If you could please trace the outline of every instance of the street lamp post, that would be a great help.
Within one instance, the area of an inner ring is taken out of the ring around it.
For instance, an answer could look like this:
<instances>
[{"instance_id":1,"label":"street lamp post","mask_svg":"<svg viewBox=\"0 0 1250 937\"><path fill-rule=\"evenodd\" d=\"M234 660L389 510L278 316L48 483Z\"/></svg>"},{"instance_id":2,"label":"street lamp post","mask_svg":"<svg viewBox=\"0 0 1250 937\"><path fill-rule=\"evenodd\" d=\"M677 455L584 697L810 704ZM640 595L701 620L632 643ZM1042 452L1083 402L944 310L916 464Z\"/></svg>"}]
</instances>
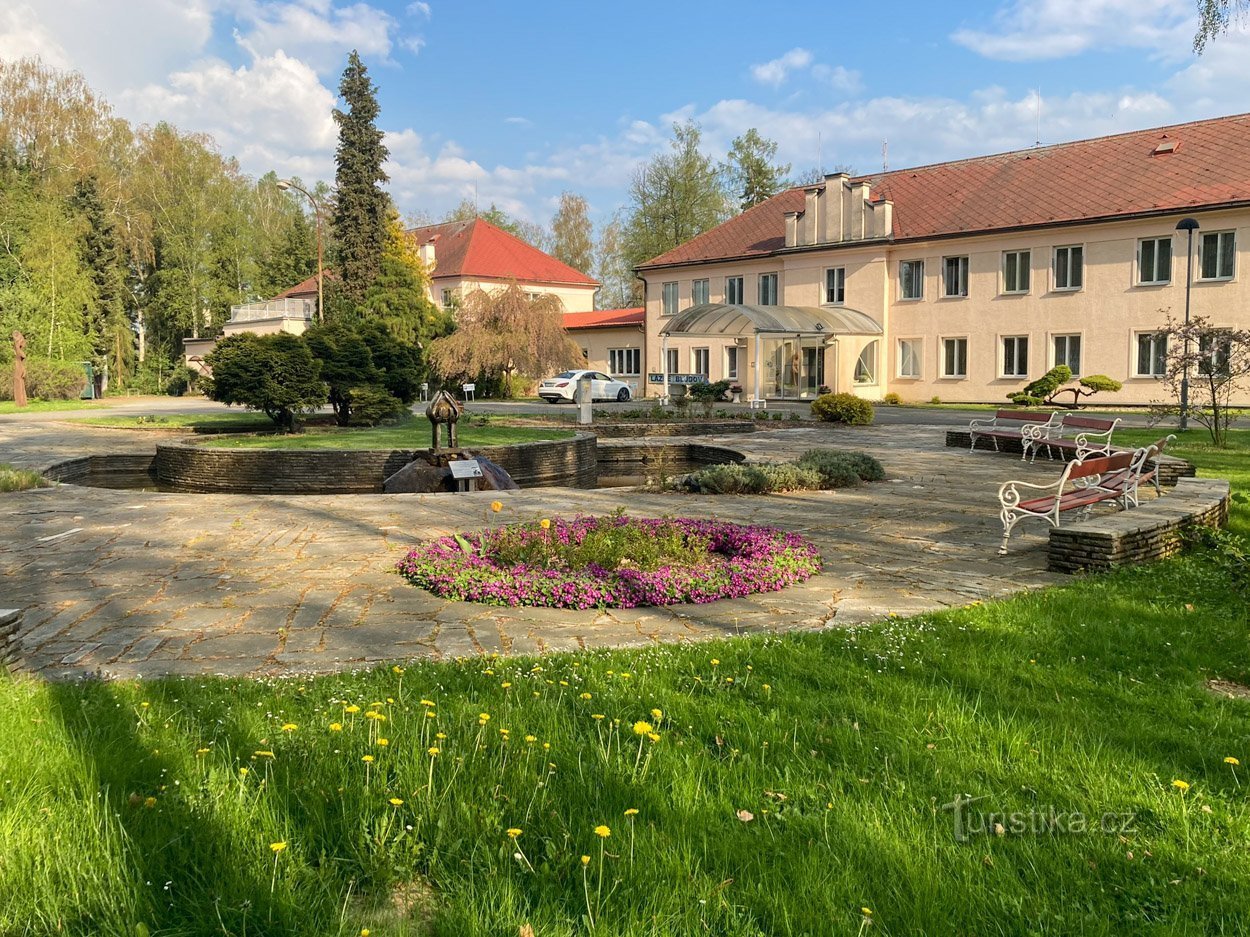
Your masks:
<instances>
[{"instance_id":1,"label":"street lamp post","mask_svg":"<svg viewBox=\"0 0 1250 937\"><path fill-rule=\"evenodd\" d=\"M278 189L284 191L292 189L304 195L310 202L314 209L317 246L317 289L318 295L317 310L318 322L324 324L323 285L323 247L322 224L322 209L318 200L308 191L290 179L281 179L276 184Z\"/></svg>"},{"instance_id":2,"label":"street lamp post","mask_svg":"<svg viewBox=\"0 0 1250 937\"><path fill-rule=\"evenodd\" d=\"M1191 217L1185 217L1177 223L1176 230L1187 232L1187 273L1184 316L1185 332L1183 353L1184 369L1181 386L1179 430L1183 432L1187 429L1189 402L1189 364L1190 338L1189 334L1192 276L1192 260L1193 254L1192 245L1194 232L1199 229L1199 222Z\"/></svg>"}]
</instances>

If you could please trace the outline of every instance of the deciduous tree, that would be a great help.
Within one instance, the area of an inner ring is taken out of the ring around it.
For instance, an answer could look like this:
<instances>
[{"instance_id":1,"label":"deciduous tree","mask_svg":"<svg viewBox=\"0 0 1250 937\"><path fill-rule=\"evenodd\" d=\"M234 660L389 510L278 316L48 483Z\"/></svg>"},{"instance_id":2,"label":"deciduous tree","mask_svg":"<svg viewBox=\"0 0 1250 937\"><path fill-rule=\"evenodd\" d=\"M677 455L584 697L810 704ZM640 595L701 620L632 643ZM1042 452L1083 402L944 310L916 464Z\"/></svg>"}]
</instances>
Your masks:
<instances>
[{"instance_id":1,"label":"deciduous tree","mask_svg":"<svg viewBox=\"0 0 1250 937\"><path fill-rule=\"evenodd\" d=\"M1193 45L1195 52L1201 54L1209 41L1230 28L1239 17L1245 17L1250 10L1250 3L1245 0L1197 0L1197 7L1200 19L1198 31L1195 36Z\"/></svg>"},{"instance_id":2,"label":"deciduous tree","mask_svg":"<svg viewBox=\"0 0 1250 937\"><path fill-rule=\"evenodd\" d=\"M589 207L585 198L570 192L564 192L561 196L560 203L551 223L552 239L552 255L566 264L583 273L590 274L594 263L593 229L589 216Z\"/></svg>"},{"instance_id":3,"label":"deciduous tree","mask_svg":"<svg viewBox=\"0 0 1250 937\"><path fill-rule=\"evenodd\" d=\"M785 178L790 169L790 164L779 165L775 162L778 145L775 141L762 137L755 128L750 128L742 135L733 140L723 171L727 177L730 190L738 198L740 209L745 210L775 195L785 187Z\"/></svg>"}]
</instances>

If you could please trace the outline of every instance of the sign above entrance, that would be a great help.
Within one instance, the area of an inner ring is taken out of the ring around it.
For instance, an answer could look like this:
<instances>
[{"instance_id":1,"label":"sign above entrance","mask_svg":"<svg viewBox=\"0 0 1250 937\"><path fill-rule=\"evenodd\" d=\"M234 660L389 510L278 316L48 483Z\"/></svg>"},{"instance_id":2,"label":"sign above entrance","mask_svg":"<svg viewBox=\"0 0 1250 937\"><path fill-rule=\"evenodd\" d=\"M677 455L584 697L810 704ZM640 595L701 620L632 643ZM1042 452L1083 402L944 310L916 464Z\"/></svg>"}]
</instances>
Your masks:
<instances>
[{"instance_id":1,"label":"sign above entrance","mask_svg":"<svg viewBox=\"0 0 1250 937\"><path fill-rule=\"evenodd\" d=\"M697 374L684 374L670 373L667 380L671 384L697 384L709 381L706 376ZM664 377L663 373L648 373L648 383L653 384L664 384Z\"/></svg>"}]
</instances>

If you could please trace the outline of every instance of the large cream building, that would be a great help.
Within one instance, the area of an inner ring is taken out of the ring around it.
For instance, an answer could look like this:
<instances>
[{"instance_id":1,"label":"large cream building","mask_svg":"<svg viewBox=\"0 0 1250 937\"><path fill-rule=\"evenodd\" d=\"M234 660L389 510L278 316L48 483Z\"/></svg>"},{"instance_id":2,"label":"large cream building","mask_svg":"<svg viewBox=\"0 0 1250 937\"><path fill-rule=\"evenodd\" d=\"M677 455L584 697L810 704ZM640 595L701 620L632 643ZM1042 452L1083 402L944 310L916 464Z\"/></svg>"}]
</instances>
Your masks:
<instances>
[{"instance_id":1,"label":"large cream building","mask_svg":"<svg viewBox=\"0 0 1250 937\"><path fill-rule=\"evenodd\" d=\"M749 396L810 399L824 386L876 399L891 391L909 401L997 402L1061 362L1080 375L1105 374L1124 382L1124 389L1106 402L1143 404L1162 399L1163 326L1185 312L1187 272L1192 264L1192 312L1229 327L1250 328L1250 271L1242 269L1250 247L1250 114L859 177L835 174L814 185L790 189L637 268L646 287L648 394L661 394L666 375L735 379ZM1187 257L1188 236L1176 223L1190 216L1200 224Z\"/></svg>"}]
</instances>

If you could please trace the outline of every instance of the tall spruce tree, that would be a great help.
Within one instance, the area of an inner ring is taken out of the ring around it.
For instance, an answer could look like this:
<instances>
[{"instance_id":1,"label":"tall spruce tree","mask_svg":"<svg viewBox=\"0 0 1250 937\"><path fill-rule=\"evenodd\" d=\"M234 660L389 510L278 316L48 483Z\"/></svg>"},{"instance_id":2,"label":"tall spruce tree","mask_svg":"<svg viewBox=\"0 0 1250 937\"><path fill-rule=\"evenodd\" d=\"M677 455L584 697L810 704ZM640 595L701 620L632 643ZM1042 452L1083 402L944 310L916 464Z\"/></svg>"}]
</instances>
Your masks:
<instances>
[{"instance_id":1,"label":"tall spruce tree","mask_svg":"<svg viewBox=\"0 0 1250 937\"><path fill-rule=\"evenodd\" d=\"M334 240L337 245L341 293L349 301L360 302L378 274L386 239L390 200L380 185L388 180L382 168L388 152L376 123L380 110L376 97L376 90L357 52L353 49L340 83L339 92L346 106L345 110L336 109L333 116L339 128L339 141L336 152L336 191L332 222Z\"/></svg>"},{"instance_id":2,"label":"tall spruce tree","mask_svg":"<svg viewBox=\"0 0 1250 937\"><path fill-rule=\"evenodd\" d=\"M83 261L89 270L95 287L95 305L86 310L84 325L93 343L93 360L97 366L108 365L114 380L124 384L128 376L132 358L133 334L125 303L125 272L113 222L100 199L96 176L88 176L78 181L71 202L86 222L81 249Z\"/></svg>"}]
</instances>

